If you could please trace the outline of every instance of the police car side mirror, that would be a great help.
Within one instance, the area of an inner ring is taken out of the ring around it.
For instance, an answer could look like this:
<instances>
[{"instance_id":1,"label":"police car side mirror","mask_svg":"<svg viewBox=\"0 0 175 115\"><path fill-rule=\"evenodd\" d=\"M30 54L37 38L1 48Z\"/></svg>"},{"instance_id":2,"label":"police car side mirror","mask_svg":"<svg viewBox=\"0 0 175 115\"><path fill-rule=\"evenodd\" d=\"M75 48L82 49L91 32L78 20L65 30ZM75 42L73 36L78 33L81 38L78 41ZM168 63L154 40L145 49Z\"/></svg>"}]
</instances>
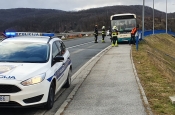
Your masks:
<instances>
[{"instance_id":1,"label":"police car side mirror","mask_svg":"<svg viewBox=\"0 0 175 115\"><path fill-rule=\"evenodd\" d=\"M64 57L62 56L56 56L54 59L54 61L59 62L63 62L64 61Z\"/></svg>"}]
</instances>

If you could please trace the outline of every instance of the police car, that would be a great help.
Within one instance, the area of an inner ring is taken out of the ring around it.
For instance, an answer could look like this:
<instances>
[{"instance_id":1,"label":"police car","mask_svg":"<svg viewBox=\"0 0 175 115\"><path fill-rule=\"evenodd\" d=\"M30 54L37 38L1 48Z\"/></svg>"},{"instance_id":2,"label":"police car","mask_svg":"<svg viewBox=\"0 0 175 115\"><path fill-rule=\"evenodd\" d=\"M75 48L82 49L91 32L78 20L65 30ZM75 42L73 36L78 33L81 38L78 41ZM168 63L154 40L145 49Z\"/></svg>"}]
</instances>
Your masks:
<instances>
[{"instance_id":1,"label":"police car","mask_svg":"<svg viewBox=\"0 0 175 115\"><path fill-rule=\"evenodd\" d=\"M0 107L18 107L38 105L42 105L46 109L50 109L53 107L55 94L63 87L68 88L71 83L71 78L70 74L72 69L72 65L69 52L66 48L62 40L56 37L51 33L37 33L15 32L7 32L6 35L8 37L0 42Z\"/></svg>"}]
</instances>

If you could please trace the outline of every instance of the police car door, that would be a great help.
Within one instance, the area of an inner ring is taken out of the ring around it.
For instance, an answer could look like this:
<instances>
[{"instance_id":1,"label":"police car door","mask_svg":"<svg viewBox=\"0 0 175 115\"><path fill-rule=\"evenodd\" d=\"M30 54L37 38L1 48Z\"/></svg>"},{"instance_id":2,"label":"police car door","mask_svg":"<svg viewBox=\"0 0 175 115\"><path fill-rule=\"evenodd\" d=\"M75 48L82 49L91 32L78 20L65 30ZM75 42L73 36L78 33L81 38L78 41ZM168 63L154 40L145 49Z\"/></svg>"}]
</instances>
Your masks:
<instances>
[{"instance_id":1,"label":"police car door","mask_svg":"<svg viewBox=\"0 0 175 115\"><path fill-rule=\"evenodd\" d=\"M64 81L68 80L67 79L68 74L69 70L69 66L70 58L69 59L70 55L69 52L66 48L66 47L62 41L56 41L57 46L61 49L61 56L65 57L64 58L63 65L64 70L63 68L64 72L63 82Z\"/></svg>"},{"instance_id":2,"label":"police car door","mask_svg":"<svg viewBox=\"0 0 175 115\"><path fill-rule=\"evenodd\" d=\"M64 80L60 79L64 77L63 66L64 62L55 62L54 59L55 56L61 55L61 49L58 47L57 46L55 41L52 46L52 68L54 72L54 74L56 77L57 82L56 83L56 90L59 90L63 84L63 81Z\"/></svg>"}]
</instances>

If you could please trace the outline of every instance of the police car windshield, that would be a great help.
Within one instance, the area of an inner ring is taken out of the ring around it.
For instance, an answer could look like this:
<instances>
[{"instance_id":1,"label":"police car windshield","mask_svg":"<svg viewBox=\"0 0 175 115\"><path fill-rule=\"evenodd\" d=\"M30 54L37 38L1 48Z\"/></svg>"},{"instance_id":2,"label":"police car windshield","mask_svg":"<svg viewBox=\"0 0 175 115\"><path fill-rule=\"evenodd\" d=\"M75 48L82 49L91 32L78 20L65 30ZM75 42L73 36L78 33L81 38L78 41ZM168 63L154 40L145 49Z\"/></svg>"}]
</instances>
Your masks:
<instances>
[{"instance_id":1,"label":"police car windshield","mask_svg":"<svg viewBox=\"0 0 175 115\"><path fill-rule=\"evenodd\" d=\"M14 62L21 63L19 62L24 63L43 63L47 62L47 61L49 57L48 54L49 56L49 45L44 43L40 43L26 42L14 42L10 41L12 42L1 42L0 45L0 62Z\"/></svg>"}]
</instances>

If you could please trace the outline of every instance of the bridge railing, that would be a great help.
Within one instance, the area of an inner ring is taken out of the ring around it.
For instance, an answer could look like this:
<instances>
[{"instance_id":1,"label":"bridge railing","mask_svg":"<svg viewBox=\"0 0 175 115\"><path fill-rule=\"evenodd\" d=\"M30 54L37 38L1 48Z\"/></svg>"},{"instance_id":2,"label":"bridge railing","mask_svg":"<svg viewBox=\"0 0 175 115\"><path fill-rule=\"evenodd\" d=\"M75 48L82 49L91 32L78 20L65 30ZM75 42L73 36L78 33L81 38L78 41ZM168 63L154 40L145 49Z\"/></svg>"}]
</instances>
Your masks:
<instances>
[{"instance_id":1,"label":"bridge railing","mask_svg":"<svg viewBox=\"0 0 175 115\"><path fill-rule=\"evenodd\" d=\"M140 29L138 32L138 36L136 38L136 47L137 51L138 49L139 40L140 42L143 38L142 37L142 32ZM153 30L148 30L144 31L144 38L146 36L153 35ZM161 34L166 33L166 30L154 30L154 34ZM175 36L175 32L169 31L167 31L167 33L173 36L174 38Z\"/></svg>"},{"instance_id":2,"label":"bridge railing","mask_svg":"<svg viewBox=\"0 0 175 115\"><path fill-rule=\"evenodd\" d=\"M153 30L147 30L144 32L144 36L154 35L153 34ZM166 30L154 30L154 34L159 34L166 33ZM142 40L142 31L141 30L137 32L139 32L139 40ZM167 31L167 33L173 36L175 36L175 32L169 31Z\"/></svg>"}]
</instances>

